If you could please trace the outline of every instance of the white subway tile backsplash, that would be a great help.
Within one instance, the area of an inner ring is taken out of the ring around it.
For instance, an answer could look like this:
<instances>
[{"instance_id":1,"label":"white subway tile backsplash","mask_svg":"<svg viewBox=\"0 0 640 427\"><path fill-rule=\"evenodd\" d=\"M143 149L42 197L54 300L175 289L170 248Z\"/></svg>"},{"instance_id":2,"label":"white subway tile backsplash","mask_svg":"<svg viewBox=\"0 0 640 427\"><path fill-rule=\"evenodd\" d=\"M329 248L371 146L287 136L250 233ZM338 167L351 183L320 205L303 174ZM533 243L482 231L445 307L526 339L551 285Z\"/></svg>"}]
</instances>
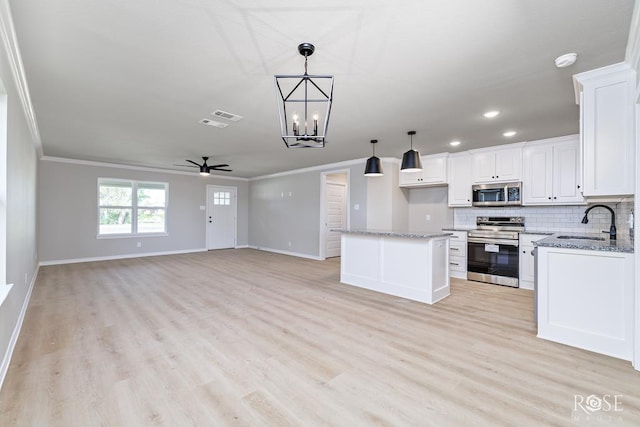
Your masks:
<instances>
[{"instance_id":1,"label":"white subway tile backsplash","mask_svg":"<svg viewBox=\"0 0 640 427\"><path fill-rule=\"evenodd\" d=\"M611 220L609 212L601 208L594 209L589 214L589 224L580 223L588 206L540 206L536 207L506 208L454 208L454 227L474 227L478 216L524 216L526 229L533 231L591 233L608 230ZM633 211L633 199L618 203L603 203L613 209L616 214L616 227L619 233L629 234L628 218Z\"/></svg>"}]
</instances>

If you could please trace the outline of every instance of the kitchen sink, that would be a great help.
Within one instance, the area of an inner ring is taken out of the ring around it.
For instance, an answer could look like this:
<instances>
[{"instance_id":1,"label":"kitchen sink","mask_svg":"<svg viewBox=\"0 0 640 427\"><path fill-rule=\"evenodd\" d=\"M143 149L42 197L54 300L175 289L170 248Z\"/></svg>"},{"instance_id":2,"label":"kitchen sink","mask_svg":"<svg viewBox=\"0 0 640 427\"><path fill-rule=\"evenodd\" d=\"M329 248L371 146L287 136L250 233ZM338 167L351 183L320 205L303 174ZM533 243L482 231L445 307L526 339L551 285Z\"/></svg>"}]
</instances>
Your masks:
<instances>
[{"instance_id":1,"label":"kitchen sink","mask_svg":"<svg viewBox=\"0 0 640 427\"><path fill-rule=\"evenodd\" d=\"M602 237L586 236L574 236L562 235L555 238L560 239L573 239L588 240L603 241L606 239Z\"/></svg>"}]
</instances>

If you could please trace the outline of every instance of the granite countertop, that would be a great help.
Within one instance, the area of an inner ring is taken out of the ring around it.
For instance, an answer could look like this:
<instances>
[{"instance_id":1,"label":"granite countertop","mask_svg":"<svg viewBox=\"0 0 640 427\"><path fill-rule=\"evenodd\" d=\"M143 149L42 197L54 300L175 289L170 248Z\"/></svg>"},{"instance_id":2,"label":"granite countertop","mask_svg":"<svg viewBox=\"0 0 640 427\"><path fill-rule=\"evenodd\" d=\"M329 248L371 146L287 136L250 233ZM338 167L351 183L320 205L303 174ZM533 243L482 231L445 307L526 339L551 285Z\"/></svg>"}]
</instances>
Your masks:
<instances>
[{"instance_id":1,"label":"granite countertop","mask_svg":"<svg viewBox=\"0 0 640 427\"><path fill-rule=\"evenodd\" d=\"M549 237L534 242L534 246L586 250L613 252L634 253L634 248L633 241L625 236L618 236L617 240L610 240L607 234L601 234L569 233L562 232L556 233ZM582 239L578 237L604 238L602 240ZM572 236L575 238L567 238L561 239L557 236Z\"/></svg>"},{"instance_id":2,"label":"granite countertop","mask_svg":"<svg viewBox=\"0 0 640 427\"><path fill-rule=\"evenodd\" d=\"M376 236L408 238L417 238L426 239L440 237L447 237L452 235L452 233L432 231L418 232L384 230L362 229L352 229L348 230L344 229L334 229L330 231L340 232L346 234L355 234Z\"/></svg>"},{"instance_id":3,"label":"granite countertop","mask_svg":"<svg viewBox=\"0 0 640 427\"><path fill-rule=\"evenodd\" d=\"M477 228L475 227L448 227L446 228L442 228L443 231L467 231L474 230Z\"/></svg>"}]
</instances>

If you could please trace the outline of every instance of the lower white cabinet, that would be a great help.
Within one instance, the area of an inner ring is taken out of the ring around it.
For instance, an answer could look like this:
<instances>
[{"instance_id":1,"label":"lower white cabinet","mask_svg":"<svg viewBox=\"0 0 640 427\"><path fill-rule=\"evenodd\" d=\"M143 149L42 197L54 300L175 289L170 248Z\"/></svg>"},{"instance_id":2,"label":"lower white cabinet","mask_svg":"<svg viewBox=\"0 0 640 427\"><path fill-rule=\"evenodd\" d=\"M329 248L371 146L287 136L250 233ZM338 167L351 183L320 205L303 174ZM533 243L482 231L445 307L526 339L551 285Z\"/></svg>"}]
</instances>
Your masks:
<instances>
[{"instance_id":1,"label":"lower white cabinet","mask_svg":"<svg viewBox=\"0 0 640 427\"><path fill-rule=\"evenodd\" d=\"M519 288L534 290L535 270L534 256L532 252L535 247L533 243L534 242L547 237L549 235L535 234L529 234L521 233L519 237L519 248L520 252L519 259Z\"/></svg>"},{"instance_id":2,"label":"lower white cabinet","mask_svg":"<svg viewBox=\"0 0 640 427\"><path fill-rule=\"evenodd\" d=\"M450 277L466 279L467 277L467 231L447 231L453 233L450 239L449 258L449 263Z\"/></svg>"},{"instance_id":3,"label":"lower white cabinet","mask_svg":"<svg viewBox=\"0 0 640 427\"><path fill-rule=\"evenodd\" d=\"M631 361L633 354L634 298L634 261L632 253L570 249L539 246L537 250L538 262L538 337L591 351Z\"/></svg>"}]
</instances>

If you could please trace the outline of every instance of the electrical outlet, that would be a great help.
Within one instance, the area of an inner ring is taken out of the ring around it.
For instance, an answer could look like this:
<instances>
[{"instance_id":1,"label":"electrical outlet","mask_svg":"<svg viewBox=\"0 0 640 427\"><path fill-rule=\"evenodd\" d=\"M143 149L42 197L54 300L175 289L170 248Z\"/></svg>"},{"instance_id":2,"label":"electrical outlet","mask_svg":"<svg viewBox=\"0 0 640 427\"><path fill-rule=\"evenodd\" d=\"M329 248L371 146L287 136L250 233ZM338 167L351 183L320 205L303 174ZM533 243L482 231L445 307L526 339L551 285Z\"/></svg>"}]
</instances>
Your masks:
<instances>
[{"instance_id":1,"label":"electrical outlet","mask_svg":"<svg viewBox=\"0 0 640 427\"><path fill-rule=\"evenodd\" d=\"M137 242L137 246L139 249L142 245L142 243L141 242Z\"/></svg>"},{"instance_id":2,"label":"electrical outlet","mask_svg":"<svg viewBox=\"0 0 640 427\"><path fill-rule=\"evenodd\" d=\"M289 240L288 245L290 248L292 244Z\"/></svg>"},{"instance_id":3,"label":"electrical outlet","mask_svg":"<svg viewBox=\"0 0 640 427\"><path fill-rule=\"evenodd\" d=\"M428 214L426 214L425 217L426 221L430 221L431 220L431 216Z\"/></svg>"}]
</instances>

